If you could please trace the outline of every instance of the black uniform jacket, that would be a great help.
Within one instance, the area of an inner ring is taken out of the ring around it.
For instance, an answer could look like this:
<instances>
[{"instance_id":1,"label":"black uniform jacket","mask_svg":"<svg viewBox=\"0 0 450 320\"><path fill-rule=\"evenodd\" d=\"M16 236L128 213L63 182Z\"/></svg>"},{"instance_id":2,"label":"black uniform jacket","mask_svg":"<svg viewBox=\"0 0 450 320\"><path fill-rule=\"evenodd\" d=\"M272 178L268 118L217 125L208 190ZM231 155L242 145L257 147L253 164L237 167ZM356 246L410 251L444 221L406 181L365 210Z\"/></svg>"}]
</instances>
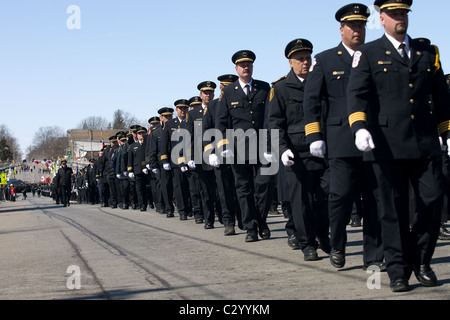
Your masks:
<instances>
[{"instance_id":1,"label":"black uniform jacket","mask_svg":"<svg viewBox=\"0 0 450 320\"><path fill-rule=\"evenodd\" d=\"M171 163L171 166L179 167L187 165L187 161L185 151L185 138L187 137L182 134L186 131L181 131L181 129L186 129L186 120L180 121L177 117L167 121L162 132L161 145L161 159L162 163ZM174 148L179 148L179 150L174 158L172 158L173 153L172 152ZM177 134L181 134L178 140L176 137Z\"/></svg>"},{"instance_id":2,"label":"black uniform jacket","mask_svg":"<svg viewBox=\"0 0 450 320\"><path fill-rule=\"evenodd\" d=\"M188 112L186 120L186 128L190 134L191 140L190 150L186 150L187 161L192 160L196 160L196 165L202 165L202 169L213 169L207 163L203 161L203 119L205 116L205 111L208 111L207 107L204 108L203 105L199 105L199 106L192 110ZM198 152L197 159L195 159L195 154ZM198 159L199 156L202 159Z\"/></svg>"},{"instance_id":3,"label":"black uniform jacket","mask_svg":"<svg viewBox=\"0 0 450 320\"><path fill-rule=\"evenodd\" d=\"M130 145L128 152L128 165L127 170L128 172L132 172L136 175L137 174L141 174L143 169L145 168L145 154L144 143L140 143L139 141L136 141Z\"/></svg>"},{"instance_id":4,"label":"black uniform jacket","mask_svg":"<svg viewBox=\"0 0 450 320\"><path fill-rule=\"evenodd\" d=\"M410 65L406 63L385 35L379 39L361 46L354 56L353 66L348 87L348 109L350 126L355 134L360 128L367 128L374 140L375 150L363 154L366 160L403 159L414 159L441 155L438 136L440 132L445 142L450 125L450 95L439 60L438 49L424 42L410 39L411 54ZM376 105L368 107L370 99L376 99Z\"/></svg>"},{"instance_id":5,"label":"black uniform jacket","mask_svg":"<svg viewBox=\"0 0 450 320\"><path fill-rule=\"evenodd\" d=\"M309 144L319 140L325 140L327 145L327 156L330 160L332 158L355 157L362 157L362 152L357 149L354 142L354 137L349 127L347 107L346 90L350 76L352 62L352 58L347 50L341 42L336 48L330 49L319 54L314 59L312 70L308 76L305 88L304 108L306 139Z\"/></svg>"},{"instance_id":6,"label":"black uniform jacket","mask_svg":"<svg viewBox=\"0 0 450 320\"><path fill-rule=\"evenodd\" d=\"M162 143L163 127L160 125L156 125L152 130L149 136L147 148L149 152L148 156L151 169L158 169L162 167L163 161L161 160L162 152Z\"/></svg>"},{"instance_id":7,"label":"black uniform jacket","mask_svg":"<svg viewBox=\"0 0 450 320\"><path fill-rule=\"evenodd\" d=\"M215 127L222 133L223 139L217 142L216 147L219 148L223 146L225 150L229 142L226 136L226 129L242 129L245 135L239 135L235 130L236 136L235 147L240 146L245 142L245 159L249 159L250 156L254 158L257 154L249 154L249 145L248 141L252 139L248 137L249 129L255 129L254 133L258 138L259 129L264 129L265 113L266 103L270 89L270 85L266 82L253 79L252 84L251 92L248 97L242 88L238 80L231 84L223 88L221 95L219 99L216 112ZM235 149L234 154L242 159L243 154L237 154ZM257 140L257 145L260 143Z\"/></svg>"}]
</instances>

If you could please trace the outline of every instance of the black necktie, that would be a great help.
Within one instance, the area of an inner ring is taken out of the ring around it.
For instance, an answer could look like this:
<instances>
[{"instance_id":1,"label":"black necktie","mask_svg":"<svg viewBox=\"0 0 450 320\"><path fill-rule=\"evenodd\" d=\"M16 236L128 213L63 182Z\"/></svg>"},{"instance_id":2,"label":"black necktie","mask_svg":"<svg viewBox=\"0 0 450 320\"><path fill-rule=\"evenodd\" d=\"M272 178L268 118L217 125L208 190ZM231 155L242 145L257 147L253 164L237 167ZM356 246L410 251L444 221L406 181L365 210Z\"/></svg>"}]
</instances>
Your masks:
<instances>
[{"instance_id":1,"label":"black necktie","mask_svg":"<svg viewBox=\"0 0 450 320\"><path fill-rule=\"evenodd\" d=\"M246 95L249 96L250 94L250 87L248 83L246 86L245 84L246 91Z\"/></svg>"},{"instance_id":2,"label":"black necktie","mask_svg":"<svg viewBox=\"0 0 450 320\"><path fill-rule=\"evenodd\" d=\"M405 62L409 65L410 61L409 57L406 51L406 44L404 43L402 43L399 48L402 50L402 55Z\"/></svg>"}]
</instances>

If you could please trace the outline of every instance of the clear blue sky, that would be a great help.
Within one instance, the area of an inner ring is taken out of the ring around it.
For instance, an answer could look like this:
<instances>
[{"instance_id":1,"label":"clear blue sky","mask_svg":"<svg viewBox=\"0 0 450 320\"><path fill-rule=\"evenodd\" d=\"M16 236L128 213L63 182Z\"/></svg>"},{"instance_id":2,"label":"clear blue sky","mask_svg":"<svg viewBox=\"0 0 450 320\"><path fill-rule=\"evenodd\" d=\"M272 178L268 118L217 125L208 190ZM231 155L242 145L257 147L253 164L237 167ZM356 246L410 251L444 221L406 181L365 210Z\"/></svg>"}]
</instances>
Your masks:
<instances>
[{"instance_id":1,"label":"clear blue sky","mask_svg":"<svg viewBox=\"0 0 450 320\"><path fill-rule=\"evenodd\" d=\"M247 49L254 51L257 57L254 66L254 78L270 82L286 74L290 70L284 55L286 43L296 38L306 38L314 44L314 54L337 45L340 41L339 24L334 18L336 10L352 1L333 0L315 1L291 0L249 0L245 1L191 0L158 1L150 0L69 0L1 0L0 5L0 89L1 123L5 123L16 137L23 152L31 144L34 134L40 127L56 125L66 130L72 129L88 116L102 116L111 122L114 110L121 109L142 120L142 125L163 106L173 106L173 102L182 98L188 99L198 94L197 85L206 80L217 81L218 75L235 72L230 56L238 50ZM415 0L410 15L409 35L413 37L427 37L440 48L444 72L450 69L450 52L448 20L450 2L441 0ZM80 29L69 29L66 23L73 15L66 11L71 4L80 8ZM384 31L378 24L378 17L374 16L367 30L366 42L380 37ZM369 6L373 5L373 1L358 1Z\"/></svg>"}]
</instances>

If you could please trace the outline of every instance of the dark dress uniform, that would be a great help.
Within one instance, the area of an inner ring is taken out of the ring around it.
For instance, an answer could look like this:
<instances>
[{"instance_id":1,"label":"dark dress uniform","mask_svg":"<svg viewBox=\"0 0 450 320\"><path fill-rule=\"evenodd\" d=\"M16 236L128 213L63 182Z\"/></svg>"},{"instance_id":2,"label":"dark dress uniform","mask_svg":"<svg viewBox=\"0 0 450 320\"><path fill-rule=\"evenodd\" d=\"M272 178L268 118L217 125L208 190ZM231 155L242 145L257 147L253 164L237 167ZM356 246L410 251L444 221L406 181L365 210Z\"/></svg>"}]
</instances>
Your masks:
<instances>
[{"instance_id":1,"label":"dark dress uniform","mask_svg":"<svg viewBox=\"0 0 450 320\"><path fill-rule=\"evenodd\" d=\"M270 85L266 82L253 79L251 83L250 94L246 94L240 84L239 80L223 88L217 107L215 127L221 132L224 139L216 143L217 149L228 150L230 142L226 137L226 129L234 129L235 139L233 152L235 157L232 167L235 179L236 192L242 216L243 227L247 232L246 242L256 241L258 231L261 238L266 239L270 237L270 231L267 225L266 220L269 207L267 177L261 176L261 163L258 158L259 130L264 128L266 109L266 104L270 90ZM251 151L255 142L257 152ZM251 138L247 136L250 132Z\"/></svg>"},{"instance_id":2,"label":"dark dress uniform","mask_svg":"<svg viewBox=\"0 0 450 320\"><path fill-rule=\"evenodd\" d=\"M384 257L376 203L374 191L376 185L370 165L364 162L362 152L357 149L348 122L346 90L351 71L352 59L348 51L341 42L337 47L318 54L314 60L314 66L308 77L306 86L304 107L307 143L312 143L319 140L326 140L327 154L330 170L330 183L329 208L331 247L342 254L342 261L337 263L331 258L332 264L337 267L343 267L345 262L345 250L347 239L346 227L350 219L354 205L358 203L358 198L362 198L364 202L362 207L364 211L363 240L364 249L363 259L364 263L382 262ZM323 117L324 129L319 127ZM366 19L364 14L361 19ZM361 12L365 12L364 8Z\"/></svg>"},{"instance_id":3,"label":"dark dress uniform","mask_svg":"<svg viewBox=\"0 0 450 320\"><path fill-rule=\"evenodd\" d=\"M214 206L216 191L215 175L212 167L203 160L203 154L202 150L203 144L202 140L203 134L202 124L205 110L202 104L188 112L186 127L191 136L191 159L197 160L195 170L189 170L189 172L192 176L190 183L196 184L196 188L199 193L200 207L200 211L197 218L203 218L205 222L205 228L211 228L214 226L215 216ZM195 217L196 211L193 206ZM194 156L198 153L197 157Z\"/></svg>"},{"instance_id":4,"label":"dark dress uniform","mask_svg":"<svg viewBox=\"0 0 450 320\"><path fill-rule=\"evenodd\" d=\"M87 192L87 196L89 203L93 205L94 204L96 203L96 187L95 166L94 162L95 163L94 159L90 159L90 164L86 167L87 169L86 178L88 183Z\"/></svg>"},{"instance_id":5,"label":"dark dress uniform","mask_svg":"<svg viewBox=\"0 0 450 320\"><path fill-rule=\"evenodd\" d=\"M145 156L143 142L138 140L131 145L128 152L128 173L133 172L135 180L136 185L136 189L137 199L138 205L141 211L146 211L147 204L146 189L146 184L145 175L142 171L145 166Z\"/></svg>"},{"instance_id":6,"label":"dark dress uniform","mask_svg":"<svg viewBox=\"0 0 450 320\"><path fill-rule=\"evenodd\" d=\"M174 148L178 148L184 144L186 137L184 136L177 141L170 141L175 138L174 134L183 134L182 129L186 130L186 121L175 118L167 121L165 124L161 140L162 152L161 160L163 164L166 163L170 163L171 167L173 186L173 188L176 204L180 219L185 220L190 212L191 211L189 199L189 185L187 176L181 169L181 167L187 167L184 151L184 147L179 150L177 157L172 158Z\"/></svg>"},{"instance_id":7,"label":"dark dress uniform","mask_svg":"<svg viewBox=\"0 0 450 320\"><path fill-rule=\"evenodd\" d=\"M226 229L230 226L234 228L237 222L238 226L243 229L240 207L236 205L237 200L234 175L230 164L223 163L218 167L213 168L216 181L217 197L219 198L220 208L222 216L222 221ZM215 120L218 103L218 99L214 99L208 103L202 119L202 123L204 152L207 152L213 148L214 140L212 136L210 140L206 139L205 134L209 129L215 129ZM232 82L236 82L237 76L231 75ZM228 83L224 84L225 87Z\"/></svg>"},{"instance_id":8,"label":"dark dress uniform","mask_svg":"<svg viewBox=\"0 0 450 320\"><path fill-rule=\"evenodd\" d=\"M61 201L65 207L70 205L71 191L73 175L73 169L67 166L66 167L62 167L58 169L57 175L59 178L58 184L61 189Z\"/></svg>"},{"instance_id":9,"label":"dark dress uniform","mask_svg":"<svg viewBox=\"0 0 450 320\"><path fill-rule=\"evenodd\" d=\"M290 149L294 155L294 165L285 168L287 181L289 186L292 216L300 249L305 253L305 259L315 260L316 252L319 244L315 238L319 238L325 249L329 246L328 232L329 228L327 204L328 190L328 174L327 165L324 159L313 157L309 152L309 146L306 141L305 134L305 124L303 114L303 99L305 86L292 69L287 76L274 83L271 94L269 107L269 129L279 129L280 155Z\"/></svg>"},{"instance_id":10,"label":"dark dress uniform","mask_svg":"<svg viewBox=\"0 0 450 320\"><path fill-rule=\"evenodd\" d=\"M159 126L154 130L153 129L152 134L150 137L151 141L150 146L149 161L151 169L157 169L156 180L157 178L157 196L160 200L161 204L160 212L165 212L168 217L172 217L174 212L173 197L173 185L171 171L169 170L164 170L162 166L165 159L162 159L164 155L162 152L162 146L163 126Z\"/></svg>"},{"instance_id":11,"label":"dark dress uniform","mask_svg":"<svg viewBox=\"0 0 450 320\"><path fill-rule=\"evenodd\" d=\"M431 270L430 264L439 232L440 209L443 192L443 179L441 167L441 150L439 142L439 133L446 142L450 123L450 96L440 64L437 48L426 43L409 39L410 49L410 56L407 60L402 57L386 35L379 39L361 46L355 54L348 87L348 109L350 125L353 133L366 128L372 136L375 148L364 153L364 159L372 163L379 187L381 224L387 271L391 280L392 290L400 283L401 291L409 289L407 283L413 268L417 277L426 274L431 280L425 285L435 285L437 280ZM413 222L409 220L409 207L408 184L410 180L419 206ZM368 104L372 98L377 102L374 106Z\"/></svg>"}]
</instances>

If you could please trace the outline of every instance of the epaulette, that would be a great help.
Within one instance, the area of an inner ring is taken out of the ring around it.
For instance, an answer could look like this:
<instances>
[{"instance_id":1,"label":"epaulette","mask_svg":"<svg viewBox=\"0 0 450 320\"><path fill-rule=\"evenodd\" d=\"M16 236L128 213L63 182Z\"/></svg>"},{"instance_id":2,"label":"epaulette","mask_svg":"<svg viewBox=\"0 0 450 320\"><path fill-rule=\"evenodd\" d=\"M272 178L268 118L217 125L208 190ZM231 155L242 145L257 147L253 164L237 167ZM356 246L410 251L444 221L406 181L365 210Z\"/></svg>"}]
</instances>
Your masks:
<instances>
[{"instance_id":1,"label":"epaulette","mask_svg":"<svg viewBox=\"0 0 450 320\"><path fill-rule=\"evenodd\" d=\"M277 83L282 80L283 80L288 76L284 75L286 76L281 77L276 80L272 82L272 86L273 85Z\"/></svg>"}]
</instances>

